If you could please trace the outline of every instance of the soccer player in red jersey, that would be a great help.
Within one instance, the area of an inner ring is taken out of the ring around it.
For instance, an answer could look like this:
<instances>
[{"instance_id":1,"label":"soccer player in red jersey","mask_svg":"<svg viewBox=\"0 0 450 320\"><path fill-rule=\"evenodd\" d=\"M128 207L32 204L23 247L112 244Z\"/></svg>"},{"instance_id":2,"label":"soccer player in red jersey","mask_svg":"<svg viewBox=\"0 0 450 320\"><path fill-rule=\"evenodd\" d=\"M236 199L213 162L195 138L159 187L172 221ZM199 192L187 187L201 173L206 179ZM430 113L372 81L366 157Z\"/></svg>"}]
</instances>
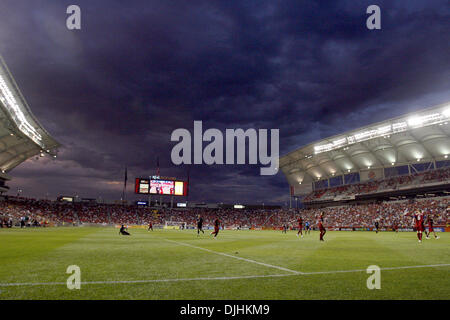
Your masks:
<instances>
[{"instance_id":1,"label":"soccer player in red jersey","mask_svg":"<svg viewBox=\"0 0 450 320\"><path fill-rule=\"evenodd\" d=\"M324 236L326 232L326 230L324 226L323 227L324 217L324 213L322 212L318 218L318 225L320 233L320 241L324 241Z\"/></svg>"},{"instance_id":2,"label":"soccer player in red jersey","mask_svg":"<svg viewBox=\"0 0 450 320\"><path fill-rule=\"evenodd\" d=\"M414 222L417 233L418 241L420 244L422 241L422 234L425 228L424 227L424 217L423 213L418 210L417 210L415 214L414 215L413 222Z\"/></svg>"},{"instance_id":3,"label":"soccer player in red jersey","mask_svg":"<svg viewBox=\"0 0 450 320\"><path fill-rule=\"evenodd\" d=\"M298 231L297 236L298 238L300 233L301 237L302 239L303 237L303 232L302 234L303 225L303 221L302 217L300 217L297 219L298 225Z\"/></svg>"},{"instance_id":4,"label":"soccer player in red jersey","mask_svg":"<svg viewBox=\"0 0 450 320\"><path fill-rule=\"evenodd\" d=\"M219 232L220 226L220 220L216 218L214 222L214 231L209 234L212 235L214 234L214 238L215 240Z\"/></svg>"},{"instance_id":5,"label":"soccer player in red jersey","mask_svg":"<svg viewBox=\"0 0 450 320\"><path fill-rule=\"evenodd\" d=\"M392 230L398 233L398 224L396 220L393 221Z\"/></svg>"},{"instance_id":6,"label":"soccer player in red jersey","mask_svg":"<svg viewBox=\"0 0 450 320\"><path fill-rule=\"evenodd\" d=\"M429 236L431 233L432 232L433 232L435 239L439 239L441 237L437 236L437 235L435 231L434 232L433 221L432 217L428 217L428 231L427 233L425 229L426 235L426 239L430 239Z\"/></svg>"},{"instance_id":7,"label":"soccer player in red jersey","mask_svg":"<svg viewBox=\"0 0 450 320\"><path fill-rule=\"evenodd\" d=\"M153 232L153 227L152 222L149 222L148 229L148 231L152 230Z\"/></svg>"}]
</instances>

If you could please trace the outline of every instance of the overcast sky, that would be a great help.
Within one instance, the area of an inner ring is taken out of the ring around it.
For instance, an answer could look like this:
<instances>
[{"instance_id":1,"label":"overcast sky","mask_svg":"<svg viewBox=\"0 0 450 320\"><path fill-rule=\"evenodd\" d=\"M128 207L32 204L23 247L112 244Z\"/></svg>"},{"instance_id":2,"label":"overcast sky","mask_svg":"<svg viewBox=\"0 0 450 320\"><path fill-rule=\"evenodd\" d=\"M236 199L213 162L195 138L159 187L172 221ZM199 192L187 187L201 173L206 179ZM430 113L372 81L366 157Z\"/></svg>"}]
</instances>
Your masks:
<instances>
[{"instance_id":1,"label":"overcast sky","mask_svg":"<svg viewBox=\"0 0 450 320\"><path fill-rule=\"evenodd\" d=\"M128 167L127 199L135 199L133 184L135 177L156 174L156 156L160 159L161 175L186 178L188 166L174 166L169 155L175 143L169 141L172 131L178 128L193 130L193 120L203 120L203 128L253 128L280 129L280 153L284 154L316 140L416 110L450 101L450 8L448 0L366 1L299 1L230 1L199 1L147 0L143 1L95 0L84 1L24 0L1 0L0 5L0 51L35 115L52 136L62 144L56 161L46 158L30 159L10 172L11 195L20 187L24 196L56 198L59 194L118 200L122 192L124 168ZM194 165L190 171L191 188L189 200L234 203L284 203L288 201L289 187L281 171L275 176L259 176L260 165ZM68 30L66 26L66 9L71 4L79 5L82 13L81 30ZM381 7L381 30L368 30L366 8L373 3Z\"/></svg>"}]
</instances>

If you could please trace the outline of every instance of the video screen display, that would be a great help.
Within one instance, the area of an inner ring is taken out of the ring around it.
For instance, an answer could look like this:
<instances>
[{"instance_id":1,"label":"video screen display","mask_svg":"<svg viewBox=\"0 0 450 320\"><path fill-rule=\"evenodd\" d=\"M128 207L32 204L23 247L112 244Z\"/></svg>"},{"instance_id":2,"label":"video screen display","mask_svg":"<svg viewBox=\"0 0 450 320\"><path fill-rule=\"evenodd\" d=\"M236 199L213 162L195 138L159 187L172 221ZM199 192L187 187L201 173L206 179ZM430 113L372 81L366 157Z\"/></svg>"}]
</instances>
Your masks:
<instances>
[{"instance_id":1,"label":"video screen display","mask_svg":"<svg viewBox=\"0 0 450 320\"><path fill-rule=\"evenodd\" d=\"M150 180L142 179L136 179L136 193L148 194L149 192L149 190Z\"/></svg>"},{"instance_id":2,"label":"video screen display","mask_svg":"<svg viewBox=\"0 0 450 320\"><path fill-rule=\"evenodd\" d=\"M184 194L184 182L180 181L175 181L175 195L183 196Z\"/></svg>"},{"instance_id":3,"label":"video screen display","mask_svg":"<svg viewBox=\"0 0 450 320\"><path fill-rule=\"evenodd\" d=\"M151 180L150 183L150 194L161 195L174 195L174 189L175 181L157 180Z\"/></svg>"},{"instance_id":4,"label":"video screen display","mask_svg":"<svg viewBox=\"0 0 450 320\"><path fill-rule=\"evenodd\" d=\"M136 178L135 183L135 193L139 194L164 195L187 196L188 188L188 183L184 181L169 180L157 179L146 179Z\"/></svg>"}]
</instances>

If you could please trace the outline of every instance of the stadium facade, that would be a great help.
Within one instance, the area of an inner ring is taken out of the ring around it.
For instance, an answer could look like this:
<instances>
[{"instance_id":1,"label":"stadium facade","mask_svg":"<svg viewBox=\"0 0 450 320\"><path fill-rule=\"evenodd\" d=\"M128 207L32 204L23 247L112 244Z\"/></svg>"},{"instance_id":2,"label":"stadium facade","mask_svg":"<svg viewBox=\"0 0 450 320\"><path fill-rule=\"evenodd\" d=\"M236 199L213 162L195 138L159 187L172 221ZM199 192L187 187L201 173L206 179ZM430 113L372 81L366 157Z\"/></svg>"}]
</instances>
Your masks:
<instances>
[{"instance_id":1,"label":"stadium facade","mask_svg":"<svg viewBox=\"0 0 450 320\"><path fill-rule=\"evenodd\" d=\"M38 121L32 113L2 57L0 55L0 192L7 191L7 187L3 183L10 178L5 174L23 162L32 157L38 155L44 156L45 154L56 157L57 149L60 145L43 127Z\"/></svg>"},{"instance_id":2,"label":"stadium facade","mask_svg":"<svg viewBox=\"0 0 450 320\"><path fill-rule=\"evenodd\" d=\"M301 198L316 190L380 180L403 175L411 175L416 173L450 166L450 102L377 123L327 138L310 144L289 153L280 158L280 168L286 177L289 184L291 196ZM333 201L351 200L337 197Z\"/></svg>"}]
</instances>

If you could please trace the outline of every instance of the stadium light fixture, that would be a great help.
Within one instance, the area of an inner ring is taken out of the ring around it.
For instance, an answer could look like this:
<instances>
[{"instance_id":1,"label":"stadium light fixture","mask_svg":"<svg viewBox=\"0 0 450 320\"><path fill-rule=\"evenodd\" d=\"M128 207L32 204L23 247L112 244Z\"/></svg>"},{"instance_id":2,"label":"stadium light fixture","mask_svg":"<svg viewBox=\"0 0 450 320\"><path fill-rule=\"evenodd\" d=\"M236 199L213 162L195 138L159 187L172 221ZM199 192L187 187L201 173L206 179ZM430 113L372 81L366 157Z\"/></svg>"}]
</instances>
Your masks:
<instances>
[{"instance_id":1,"label":"stadium light fixture","mask_svg":"<svg viewBox=\"0 0 450 320\"><path fill-rule=\"evenodd\" d=\"M394 166L395 164L395 162L392 162L391 165Z\"/></svg>"},{"instance_id":2,"label":"stadium light fixture","mask_svg":"<svg viewBox=\"0 0 450 320\"><path fill-rule=\"evenodd\" d=\"M423 121L420 117L416 116L413 117L407 120L409 126L417 126L422 124L423 122Z\"/></svg>"},{"instance_id":3,"label":"stadium light fixture","mask_svg":"<svg viewBox=\"0 0 450 320\"><path fill-rule=\"evenodd\" d=\"M431 125L437 125L448 124L448 120L450 117L450 105L440 111L431 113L419 114L412 116L407 119L398 120L390 124L383 125L379 127L371 128L343 137L325 144L314 146L314 154L317 154L337 149L344 151L348 150L350 145L364 141L380 137L389 138L394 134L407 131L409 129L418 128Z\"/></svg>"},{"instance_id":4,"label":"stadium light fixture","mask_svg":"<svg viewBox=\"0 0 450 320\"><path fill-rule=\"evenodd\" d=\"M407 121L409 126L414 127L421 127L425 125L429 125L439 123L443 120L442 118L442 114L440 113L431 113L433 114L429 114L420 116L414 116L408 119Z\"/></svg>"},{"instance_id":5,"label":"stadium light fixture","mask_svg":"<svg viewBox=\"0 0 450 320\"><path fill-rule=\"evenodd\" d=\"M385 135L387 133L392 131L392 127L390 123L389 125L387 125L380 127L377 129L377 133L381 135Z\"/></svg>"},{"instance_id":6,"label":"stadium light fixture","mask_svg":"<svg viewBox=\"0 0 450 320\"><path fill-rule=\"evenodd\" d=\"M447 153L444 157L446 160L448 158L448 154Z\"/></svg>"},{"instance_id":7,"label":"stadium light fixture","mask_svg":"<svg viewBox=\"0 0 450 320\"><path fill-rule=\"evenodd\" d=\"M14 121L17 125L19 129L37 144L43 147L42 137L36 130L33 125L28 122L15 97L2 75L0 75L0 100L5 106L11 114Z\"/></svg>"},{"instance_id":8,"label":"stadium light fixture","mask_svg":"<svg viewBox=\"0 0 450 320\"><path fill-rule=\"evenodd\" d=\"M351 170L352 169L348 169L347 172L350 172Z\"/></svg>"}]
</instances>

